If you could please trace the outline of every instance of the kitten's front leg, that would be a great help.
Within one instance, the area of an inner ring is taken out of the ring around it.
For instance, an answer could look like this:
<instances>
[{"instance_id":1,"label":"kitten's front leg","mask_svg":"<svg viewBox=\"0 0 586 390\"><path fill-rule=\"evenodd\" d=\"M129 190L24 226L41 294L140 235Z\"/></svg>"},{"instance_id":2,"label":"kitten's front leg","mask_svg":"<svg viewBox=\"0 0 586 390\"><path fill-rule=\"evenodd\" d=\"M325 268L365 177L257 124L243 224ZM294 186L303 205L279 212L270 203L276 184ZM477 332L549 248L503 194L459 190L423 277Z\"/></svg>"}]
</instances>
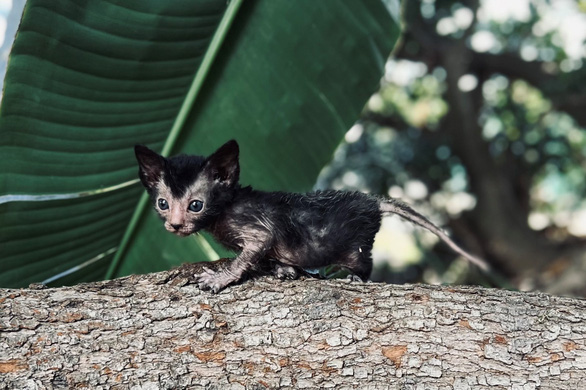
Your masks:
<instances>
[{"instance_id":1,"label":"kitten's front leg","mask_svg":"<svg viewBox=\"0 0 586 390\"><path fill-rule=\"evenodd\" d=\"M200 273L194 276L200 289L207 290L211 290L213 293L217 293L230 284L239 281L244 275L248 271L253 268L254 264L263 258L265 251L259 249L258 245L253 247L245 247L239 255L224 269L216 271L206 268Z\"/></svg>"}]
</instances>

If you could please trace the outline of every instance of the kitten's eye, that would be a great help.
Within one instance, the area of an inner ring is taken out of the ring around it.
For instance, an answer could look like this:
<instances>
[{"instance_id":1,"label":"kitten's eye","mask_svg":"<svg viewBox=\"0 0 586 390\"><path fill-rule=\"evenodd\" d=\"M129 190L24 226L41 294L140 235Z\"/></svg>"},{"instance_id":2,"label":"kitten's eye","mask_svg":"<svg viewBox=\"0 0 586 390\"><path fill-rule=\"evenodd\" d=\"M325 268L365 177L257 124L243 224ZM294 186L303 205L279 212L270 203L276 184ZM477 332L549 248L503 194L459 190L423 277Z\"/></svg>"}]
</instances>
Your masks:
<instances>
[{"instance_id":1,"label":"kitten's eye","mask_svg":"<svg viewBox=\"0 0 586 390\"><path fill-rule=\"evenodd\" d=\"M168 203L165 199L161 198L159 198L158 201L158 207L162 210L167 210L169 207Z\"/></svg>"},{"instance_id":2,"label":"kitten's eye","mask_svg":"<svg viewBox=\"0 0 586 390\"><path fill-rule=\"evenodd\" d=\"M198 200L193 200L189 205L188 210L194 212L200 212L203 208L203 202Z\"/></svg>"}]
</instances>

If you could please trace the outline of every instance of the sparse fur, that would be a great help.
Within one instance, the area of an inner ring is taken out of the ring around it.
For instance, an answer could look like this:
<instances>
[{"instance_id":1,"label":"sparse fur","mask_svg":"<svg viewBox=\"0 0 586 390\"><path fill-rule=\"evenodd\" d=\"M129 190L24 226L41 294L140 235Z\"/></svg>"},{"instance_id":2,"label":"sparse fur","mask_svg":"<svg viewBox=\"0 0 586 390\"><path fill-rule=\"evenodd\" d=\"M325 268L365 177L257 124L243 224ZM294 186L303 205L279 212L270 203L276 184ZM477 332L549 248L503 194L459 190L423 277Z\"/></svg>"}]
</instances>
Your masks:
<instances>
[{"instance_id":1,"label":"sparse fur","mask_svg":"<svg viewBox=\"0 0 586 390\"><path fill-rule=\"evenodd\" d=\"M371 252L375 236L379 229L383 214L396 214L436 234L454 250L482 268L487 269L486 263L468 254L453 242L441 229L400 201L380 198L358 192L347 192L331 190L311 192L306 194L259 191L239 185L238 145L232 139L208 157L181 155L165 159L144 146L136 145L135 151L139 166L139 176L167 230L181 236L186 236L204 229L211 233L221 244L240 253L229 265L218 272L208 268L196 276L200 287L217 292L230 284L241 280L246 273L252 272L268 261L273 264L273 273L279 278L295 278L299 270L336 264L346 268L360 279L367 280L372 270Z\"/></svg>"}]
</instances>

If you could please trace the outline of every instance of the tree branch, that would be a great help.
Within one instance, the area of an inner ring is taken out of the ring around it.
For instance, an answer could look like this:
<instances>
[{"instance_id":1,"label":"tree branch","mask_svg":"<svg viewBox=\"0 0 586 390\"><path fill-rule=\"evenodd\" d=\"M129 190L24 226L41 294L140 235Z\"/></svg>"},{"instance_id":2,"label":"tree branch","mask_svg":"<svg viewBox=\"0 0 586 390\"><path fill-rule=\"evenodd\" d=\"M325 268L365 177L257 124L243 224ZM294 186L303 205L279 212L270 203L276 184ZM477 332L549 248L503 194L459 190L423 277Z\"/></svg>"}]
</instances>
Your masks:
<instances>
[{"instance_id":1,"label":"tree branch","mask_svg":"<svg viewBox=\"0 0 586 390\"><path fill-rule=\"evenodd\" d=\"M586 381L585 301L533 293L524 293L469 287L404 286L309 279L283 282L262 278L229 288L214 296L188 283L197 265L165 272L62 288L11 290L0 290L0 388L129 388L136 385L145 388L313 388L336 387L365 388L456 388L461 389L526 388L577 389Z\"/></svg>"}]
</instances>

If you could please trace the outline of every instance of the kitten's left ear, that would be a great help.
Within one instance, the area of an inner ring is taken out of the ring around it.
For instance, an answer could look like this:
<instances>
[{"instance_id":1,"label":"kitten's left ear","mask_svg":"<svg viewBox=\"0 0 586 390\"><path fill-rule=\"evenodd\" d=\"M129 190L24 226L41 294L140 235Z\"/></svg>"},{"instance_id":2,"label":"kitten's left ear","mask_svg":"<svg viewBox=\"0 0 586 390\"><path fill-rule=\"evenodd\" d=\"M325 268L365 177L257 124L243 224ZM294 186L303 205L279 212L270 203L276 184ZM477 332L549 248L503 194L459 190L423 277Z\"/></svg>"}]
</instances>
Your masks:
<instances>
[{"instance_id":1,"label":"kitten's left ear","mask_svg":"<svg viewBox=\"0 0 586 390\"><path fill-rule=\"evenodd\" d=\"M230 140L223 145L207 159L207 165L212 172L214 178L232 185L237 183L239 179L239 163L238 159L239 155L239 150L238 143L234 140Z\"/></svg>"},{"instance_id":2,"label":"kitten's left ear","mask_svg":"<svg viewBox=\"0 0 586 390\"><path fill-rule=\"evenodd\" d=\"M148 189L152 188L160 181L165 165L165 159L157 153L142 145L135 145L135 153L139 166L139 176L144 186Z\"/></svg>"}]
</instances>

